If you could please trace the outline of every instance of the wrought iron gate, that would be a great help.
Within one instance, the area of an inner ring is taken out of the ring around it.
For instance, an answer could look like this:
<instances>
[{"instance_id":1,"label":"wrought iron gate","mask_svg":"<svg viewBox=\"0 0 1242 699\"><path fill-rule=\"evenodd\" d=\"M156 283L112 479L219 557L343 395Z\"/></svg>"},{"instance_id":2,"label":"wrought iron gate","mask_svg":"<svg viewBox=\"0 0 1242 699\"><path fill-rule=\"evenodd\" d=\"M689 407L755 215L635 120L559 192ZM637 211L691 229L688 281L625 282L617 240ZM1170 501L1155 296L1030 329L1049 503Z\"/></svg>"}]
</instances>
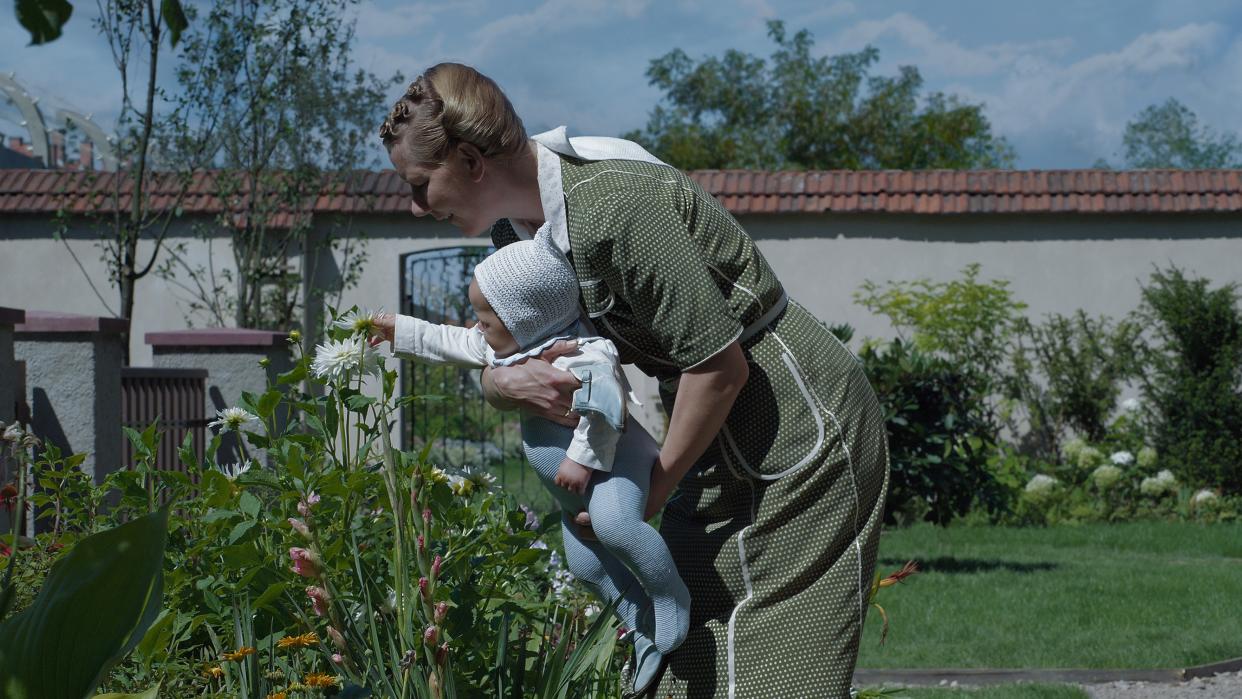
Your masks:
<instances>
[{"instance_id":1,"label":"wrought iron gate","mask_svg":"<svg viewBox=\"0 0 1242 699\"><path fill-rule=\"evenodd\" d=\"M482 395L480 370L439 367L413 362L403 362L401 368L402 394L426 397L402 408L401 421L403 449L419 450L429 446L431 461L458 468L483 469L496 476L502 486L526 503L546 505L552 501L524 461L516 414L499 411L487 404ZM469 327L474 321L474 315L466 296L476 264L494 250L489 246L445 248L406 254L401 261L401 313L436 322Z\"/></svg>"}]
</instances>

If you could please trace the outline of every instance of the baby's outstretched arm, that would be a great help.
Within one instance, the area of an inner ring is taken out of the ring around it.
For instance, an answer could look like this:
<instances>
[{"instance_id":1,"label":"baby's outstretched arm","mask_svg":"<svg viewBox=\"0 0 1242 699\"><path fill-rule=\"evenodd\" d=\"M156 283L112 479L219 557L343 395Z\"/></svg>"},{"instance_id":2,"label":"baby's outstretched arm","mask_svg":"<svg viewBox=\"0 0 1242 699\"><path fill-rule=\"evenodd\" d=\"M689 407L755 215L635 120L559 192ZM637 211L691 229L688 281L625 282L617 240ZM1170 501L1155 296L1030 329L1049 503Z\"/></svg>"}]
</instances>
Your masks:
<instances>
[{"instance_id":1,"label":"baby's outstretched arm","mask_svg":"<svg viewBox=\"0 0 1242 699\"><path fill-rule=\"evenodd\" d=\"M415 317L395 314L381 314L376 320L376 331L372 339L373 346L385 340L390 341L395 355L435 364L447 364L482 369L488 362L486 342L482 334L476 330L457 326L431 323Z\"/></svg>"}]
</instances>

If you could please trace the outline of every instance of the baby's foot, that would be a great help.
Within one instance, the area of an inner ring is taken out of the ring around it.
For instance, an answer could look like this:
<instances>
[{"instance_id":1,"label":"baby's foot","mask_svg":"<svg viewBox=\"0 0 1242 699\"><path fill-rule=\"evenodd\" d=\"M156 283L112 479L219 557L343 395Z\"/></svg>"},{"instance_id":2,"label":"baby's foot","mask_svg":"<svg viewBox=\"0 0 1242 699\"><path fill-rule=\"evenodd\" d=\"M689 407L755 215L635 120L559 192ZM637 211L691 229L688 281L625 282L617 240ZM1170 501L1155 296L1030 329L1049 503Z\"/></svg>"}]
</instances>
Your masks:
<instances>
[{"instance_id":1,"label":"baby's foot","mask_svg":"<svg viewBox=\"0 0 1242 699\"><path fill-rule=\"evenodd\" d=\"M659 676L665 656L657 649L655 644L650 638L643 634L636 631L632 634L634 645L633 655L629 664L632 680L628 685L626 696L636 697L645 693Z\"/></svg>"},{"instance_id":2,"label":"baby's foot","mask_svg":"<svg viewBox=\"0 0 1242 699\"><path fill-rule=\"evenodd\" d=\"M661 653L668 654L678 647L685 639L689 625L690 595L683 581L677 577L669 594L651 595L655 627L654 644Z\"/></svg>"}]
</instances>

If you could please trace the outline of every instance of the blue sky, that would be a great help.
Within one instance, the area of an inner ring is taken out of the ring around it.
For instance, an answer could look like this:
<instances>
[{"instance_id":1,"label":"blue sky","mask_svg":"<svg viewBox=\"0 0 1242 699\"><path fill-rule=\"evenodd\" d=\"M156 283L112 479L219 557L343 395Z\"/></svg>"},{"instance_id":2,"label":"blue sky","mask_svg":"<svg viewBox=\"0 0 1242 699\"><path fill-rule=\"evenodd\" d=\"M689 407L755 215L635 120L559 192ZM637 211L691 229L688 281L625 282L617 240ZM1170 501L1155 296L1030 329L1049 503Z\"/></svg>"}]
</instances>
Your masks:
<instances>
[{"instance_id":1,"label":"blue sky","mask_svg":"<svg viewBox=\"0 0 1242 699\"><path fill-rule=\"evenodd\" d=\"M642 126L659 95L643 75L650 60L678 46L696 59L734 48L767 57L771 49L764 23L767 18L783 18L790 30L810 29L819 54L836 54L874 44L881 52L877 73L891 74L901 65L917 65L929 90L940 90L983 104L996 132L1007 137L1017 150L1019 168L1085 168L1101 157L1116 160L1125 123L1144 107L1176 96L1214 129L1236 130L1242 99L1242 3L1235 0L1104 0L1020 2L1013 0L818 0L462 0L458 2L385 2L362 2L352 11L357 20L356 62L382 75L398 70L411 79L422 68L444 59L469 63L496 79L506 90L532 132L566 123L574 133L611 135ZM76 13L63 39L45 47L30 47L15 21L0 28L0 71L11 72L48 106L69 106L93 114L106 126L114 117L119 86L108 50L91 25L95 4L78 0ZM19 133L12 108L0 109L0 133Z\"/></svg>"}]
</instances>

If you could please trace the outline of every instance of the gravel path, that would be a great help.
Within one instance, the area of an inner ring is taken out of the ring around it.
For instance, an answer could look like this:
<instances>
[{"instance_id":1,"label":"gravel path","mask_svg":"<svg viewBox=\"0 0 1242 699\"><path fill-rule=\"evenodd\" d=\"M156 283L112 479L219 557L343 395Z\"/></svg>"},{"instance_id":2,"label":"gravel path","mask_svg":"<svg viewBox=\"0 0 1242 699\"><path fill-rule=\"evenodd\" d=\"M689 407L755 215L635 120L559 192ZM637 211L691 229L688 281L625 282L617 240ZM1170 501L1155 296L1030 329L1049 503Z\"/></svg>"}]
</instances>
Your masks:
<instances>
[{"instance_id":1,"label":"gravel path","mask_svg":"<svg viewBox=\"0 0 1242 699\"><path fill-rule=\"evenodd\" d=\"M1242 699L1242 671L1236 672L1219 674L1209 678L1196 678L1179 684L1170 684L1135 682L1118 682L1081 686L1094 699Z\"/></svg>"}]
</instances>

